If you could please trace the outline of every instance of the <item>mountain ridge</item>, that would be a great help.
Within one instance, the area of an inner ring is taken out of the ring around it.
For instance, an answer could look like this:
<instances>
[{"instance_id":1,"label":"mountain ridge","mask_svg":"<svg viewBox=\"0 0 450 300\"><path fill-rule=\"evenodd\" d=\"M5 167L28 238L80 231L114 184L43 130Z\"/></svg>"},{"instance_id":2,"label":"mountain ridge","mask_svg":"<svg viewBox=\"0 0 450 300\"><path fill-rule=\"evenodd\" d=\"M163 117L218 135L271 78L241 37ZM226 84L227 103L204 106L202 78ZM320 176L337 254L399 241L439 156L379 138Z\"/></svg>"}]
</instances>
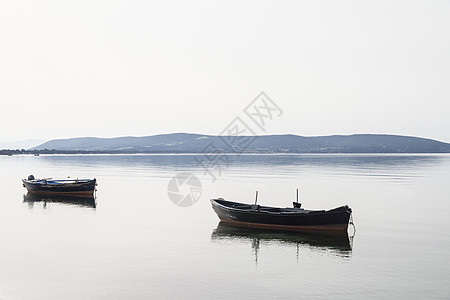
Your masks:
<instances>
[{"instance_id":1,"label":"mountain ridge","mask_svg":"<svg viewBox=\"0 0 450 300\"><path fill-rule=\"evenodd\" d=\"M186 133L172 133L138 137L129 136L110 138L85 137L51 140L31 149L36 150L75 151L98 151L128 153L200 153L209 152L238 153L450 153L450 144L431 139L409 136L382 134L364 134L317 136L308 137L292 134L266 135L256 136L223 136Z\"/></svg>"}]
</instances>

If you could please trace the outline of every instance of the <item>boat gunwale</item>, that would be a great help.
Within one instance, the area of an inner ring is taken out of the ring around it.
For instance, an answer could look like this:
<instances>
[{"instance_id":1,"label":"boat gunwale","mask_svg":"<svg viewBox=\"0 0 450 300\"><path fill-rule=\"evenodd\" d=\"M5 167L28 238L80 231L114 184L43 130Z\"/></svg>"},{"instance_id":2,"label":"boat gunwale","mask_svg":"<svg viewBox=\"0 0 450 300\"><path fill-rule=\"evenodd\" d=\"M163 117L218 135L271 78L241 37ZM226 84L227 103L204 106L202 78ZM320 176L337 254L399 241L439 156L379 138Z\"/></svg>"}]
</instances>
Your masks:
<instances>
[{"instance_id":1,"label":"boat gunwale","mask_svg":"<svg viewBox=\"0 0 450 300\"><path fill-rule=\"evenodd\" d=\"M67 184L86 183L90 183L96 181L95 177L94 179L40 179L30 180L22 179L22 181L30 184L58 184L60 181L61 183L62 184Z\"/></svg>"}]
</instances>

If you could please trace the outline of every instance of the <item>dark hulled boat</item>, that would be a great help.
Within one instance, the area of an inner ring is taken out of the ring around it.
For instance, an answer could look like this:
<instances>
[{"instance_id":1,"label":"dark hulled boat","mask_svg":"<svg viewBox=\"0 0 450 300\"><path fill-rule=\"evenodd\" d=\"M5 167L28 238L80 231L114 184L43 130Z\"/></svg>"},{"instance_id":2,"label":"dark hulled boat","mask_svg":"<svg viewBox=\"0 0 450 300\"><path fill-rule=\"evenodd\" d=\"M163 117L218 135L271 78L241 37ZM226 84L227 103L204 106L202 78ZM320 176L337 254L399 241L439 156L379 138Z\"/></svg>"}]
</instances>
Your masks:
<instances>
[{"instance_id":1,"label":"dark hulled boat","mask_svg":"<svg viewBox=\"0 0 450 300\"><path fill-rule=\"evenodd\" d=\"M55 194L66 195L93 195L96 187L96 179L67 179L63 180L45 179L34 179L34 176L30 175L27 180L23 179L22 181L24 187L26 187L29 193Z\"/></svg>"},{"instance_id":2,"label":"dark hulled boat","mask_svg":"<svg viewBox=\"0 0 450 300\"><path fill-rule=\"evenodd\" d=\"M350 218L352 211L347 205L329 210L305 210L295 203L293 208L282 208L248 204L233 202L221 198L217 199L211 199L211 204L221 221L241 226L265 228L308 232L315 232L319 231L326 232L343 232L347 231Z\"/></svg>"}]
</instances>

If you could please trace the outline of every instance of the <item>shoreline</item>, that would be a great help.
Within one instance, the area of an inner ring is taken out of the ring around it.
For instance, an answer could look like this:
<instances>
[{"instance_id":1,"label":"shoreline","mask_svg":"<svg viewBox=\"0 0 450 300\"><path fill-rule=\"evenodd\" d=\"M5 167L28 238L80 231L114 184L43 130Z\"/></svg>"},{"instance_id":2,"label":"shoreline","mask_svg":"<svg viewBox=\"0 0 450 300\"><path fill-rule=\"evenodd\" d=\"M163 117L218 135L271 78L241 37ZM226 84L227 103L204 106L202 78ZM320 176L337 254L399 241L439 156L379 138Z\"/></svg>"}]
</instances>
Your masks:
<instances>
[{"instance_id":1,"label":"shoreline","mask_svg":"<svg viewBox=\"0 0 450 300\"><path fill-rule=\"evenodd\" d=\"M393 156L412 155L416 156L429 155L449 155L450 152L248 152L244 153L228 152L219 152L221 153L214 152L205 152L201 153L197 152L135 152L113 151L87 151L69 150L65 151L55 150L11 150L0 150L0 156L38 156L43 155L47 156L54 155L131 155L140 155L144 156L159 155L172 155L199 156L203 155L248 156Z\"/></svg>"}]
</instances>

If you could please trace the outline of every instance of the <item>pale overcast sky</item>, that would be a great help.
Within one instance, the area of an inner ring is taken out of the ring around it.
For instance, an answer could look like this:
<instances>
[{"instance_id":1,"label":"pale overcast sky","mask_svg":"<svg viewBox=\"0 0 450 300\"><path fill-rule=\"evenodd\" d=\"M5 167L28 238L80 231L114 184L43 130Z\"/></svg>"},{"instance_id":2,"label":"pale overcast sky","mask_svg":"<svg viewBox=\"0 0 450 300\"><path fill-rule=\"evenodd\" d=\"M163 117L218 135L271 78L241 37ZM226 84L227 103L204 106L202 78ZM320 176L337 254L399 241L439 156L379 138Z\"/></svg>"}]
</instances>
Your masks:
<instances>
[{"instance_id":1,"label":"pale overcast sky","mask_svg":"<svg viewBox=\"0 0 450 300\"><path fill-rule=\"evenodd\" d=\"M0 72L1 126L0 141L12 141L32 138L47 139L86 136L109 137L129 135L139 136L175 132L218 134L238 116L244 116L243 109L263 90L283 111L282 115L267 124L265 134L292 133L306 136L363 133L381 133L420 136L450 142L450 1L222 1L57 1L0 1Z\"/></svg>"}]
</instances>

